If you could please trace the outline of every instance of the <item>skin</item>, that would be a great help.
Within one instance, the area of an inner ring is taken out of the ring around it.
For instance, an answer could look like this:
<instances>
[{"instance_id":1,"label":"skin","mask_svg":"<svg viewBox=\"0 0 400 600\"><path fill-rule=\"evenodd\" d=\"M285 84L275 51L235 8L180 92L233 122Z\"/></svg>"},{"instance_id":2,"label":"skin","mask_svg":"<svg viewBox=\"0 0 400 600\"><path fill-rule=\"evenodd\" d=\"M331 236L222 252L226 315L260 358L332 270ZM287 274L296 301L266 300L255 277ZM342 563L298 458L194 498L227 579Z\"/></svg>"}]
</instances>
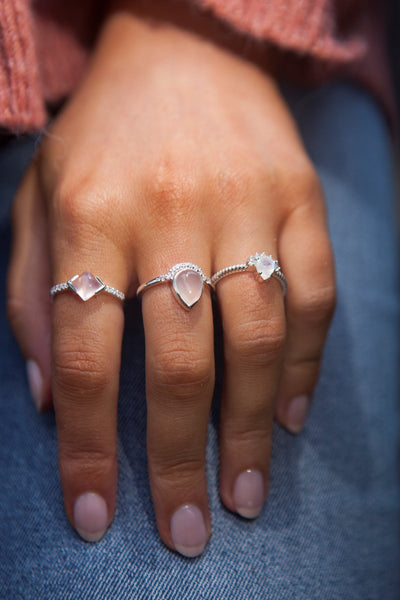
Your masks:
<instances>
[{"instance_id":1,"label":"skin","mask_svg":"<svg viewBox=\"0 0 400 600\"><path fill-rule=\"evenodd\" d=\"M109 523L114 516L117 481L116 422L121 344L124 323L122 303L104 293L84 304L73 293L58 294L51 304L47 296L49 287L87 269L133 298L138 285L186 260L199 265L207 275L264 250L278 258L289 285L285 305L278 280L260 284L252 273L243 273L221 280L216 290L223 323L225 365L220 438L220 494L225 507L235 512L233 493L236 477L248 468L261 471L267 496L273 417L293 431L300 429L289 420L289 402L300 395L312 396L335 299L334 269L321 187L267 63L259 60L259 49L245 54L237 38L216 44L225 36L204 18L163 12L166 3L154 4L151 12L118 2L107 15L88 71L79 89L53 123L19 189L14 206L14 242L8 280L8 311L11 324L25 357L37 363L44 381L40 390L41 410L54 404L58 434L60 473L67 516L74 526L73 507L78 495L94 491L106 499ZM206 431L214 382L213 331L211 298L208 289L190 313L180 308L166 283L143 293L142 307L145 331L148 422L148 468L157 524L162 540L173 549L169 522L175 510L185 504L196 504L204 515L208 536L211 532L205 473Z\"/></svg>"}]
</instances>

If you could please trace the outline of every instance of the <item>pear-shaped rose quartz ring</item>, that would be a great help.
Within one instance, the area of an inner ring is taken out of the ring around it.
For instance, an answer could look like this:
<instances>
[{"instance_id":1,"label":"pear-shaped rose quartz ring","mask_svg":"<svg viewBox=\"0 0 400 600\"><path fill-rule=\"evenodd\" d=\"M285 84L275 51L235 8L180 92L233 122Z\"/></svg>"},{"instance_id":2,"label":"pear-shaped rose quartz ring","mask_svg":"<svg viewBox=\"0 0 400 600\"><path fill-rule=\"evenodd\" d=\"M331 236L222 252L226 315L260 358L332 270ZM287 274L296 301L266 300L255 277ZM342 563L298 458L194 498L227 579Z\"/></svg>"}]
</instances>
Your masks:
<instances>
[{"instance_id":1,"label":"pear-shaped rose quartz ring","mask_svg":"<svg viewBox=\"0 0 400 600\"><path fill-rule=\"evenodd\" d=\"M177 300L183 308L188 310L192 309L201 297L203 291L204 283L214 289L211 279L205 276L200 267L191 263L178 263L171 268L166 274L157 277L139 286L136 293L138 297L149 288L165 282L172 282L172 290Z\"/></svg>"},{"instance_id":2,"label":"pear-shaped rose quartz ring","mask_svg":"<svg viewBox=\"0 0 400 600\"><path fill-rule=\"evenodd\" d=\"M223 278L236 273L246 271L253 267L254 267L260 281L265 281L272 277L278 279L281 285L283 294L285 295L287 291L287 281L281 270L277 260L273 259L272 256L262 252L261 254L257 253L251 256L246 263L238 264L221 269L212 276L211 281L214 286Z\"/></svg>"},{"instance_id":3,"label":"pear-shaped rose quartz ring","mask_svg":"<svg viewBox=\"0 0 400 600\"><path fill-rule=\"evenodd\" d=\"M114 296L122 301L125 301L125 294L113 287L107 285L102 282L100 278L94 275L88 271L84 271L81 275L76 275L66 282L55 285L50 289L50 298L51 298L58 293L70 290L77 295L84 301L87 301L99 293L104 292Z\"/></svg>"}]
</instances>

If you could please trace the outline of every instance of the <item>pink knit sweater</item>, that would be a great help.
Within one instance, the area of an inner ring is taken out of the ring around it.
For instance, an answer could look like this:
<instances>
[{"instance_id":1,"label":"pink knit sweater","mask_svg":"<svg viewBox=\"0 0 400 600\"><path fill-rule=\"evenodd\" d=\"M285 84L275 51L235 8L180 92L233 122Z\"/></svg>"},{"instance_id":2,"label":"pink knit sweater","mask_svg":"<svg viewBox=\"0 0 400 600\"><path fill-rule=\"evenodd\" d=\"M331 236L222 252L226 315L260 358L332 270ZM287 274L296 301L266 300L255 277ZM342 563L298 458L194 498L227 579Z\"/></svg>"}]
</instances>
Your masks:
<instances>
[{"instance_id":1,"label":"pink knit sweater","mask_svg":"<svg viewBox=\"0 0 400 600\"><path fill-rule=\"evenodd\" d=\"M202 9L210 11L236 29L266 42L280 50L280 74L290 79L305 83L319 83L335 76L349 77L365 86L383 102L388 114L393 114L392 95L385 51L382 7L384 0L192 0ZM102 2L96 0L0 0L0 126L15 132L31 131L45 126L48 105L59 102L73 90L81 77L98 28Z\"/></svg>"}]
</instances>

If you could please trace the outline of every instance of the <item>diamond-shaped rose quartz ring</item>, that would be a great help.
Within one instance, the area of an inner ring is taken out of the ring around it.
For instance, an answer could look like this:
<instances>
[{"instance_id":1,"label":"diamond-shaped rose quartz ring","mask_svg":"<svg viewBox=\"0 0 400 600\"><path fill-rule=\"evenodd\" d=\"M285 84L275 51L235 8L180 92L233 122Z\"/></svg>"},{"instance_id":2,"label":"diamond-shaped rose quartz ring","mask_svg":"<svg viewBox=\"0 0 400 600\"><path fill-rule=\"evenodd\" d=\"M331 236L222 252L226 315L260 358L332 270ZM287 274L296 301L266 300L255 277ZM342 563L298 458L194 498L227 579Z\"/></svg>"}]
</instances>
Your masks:
<instances>
[{"instance_id":1,"label":"diamond-shaped rose quartz ring","mask_svg":"<svg viewBox=\"0 0 400 600\"><path fill-rule=\"evenodd\" d=\"M136 293L138 298L146 289L165 282L172 282L172 290L175 297L181 306L187 310L191 310L200 299L203 292L204 284L214 288L210 278L204 275L200 267L192 263L178 263L171 268L166 274L157 277L139 286Z\"/></svg>"},{"instance_id":2,"label":"diamond-shaped rose quartz ring","mask_svg":"<svg viewBox=\"0 0 400 600\"><path fill-rule=\"evenodd\" d=\"M124 293L114 288L103 283L100 278L85 270L82 274L76 275L66 282L55 285L50 289L50 298L52 298L55 294L69 290L79 296L83 301L87 301L96 295L101 292L105 292L114 296L123 301L126 299Z\"/></svg>"},{"instance_id":3,"label":"diamond-shaped rose quartz ring","mask_svg":"<svg viewBox=\"0 0 400 600\"><path fill-rule=\"evenodd\" d=\"M246 263L238 264L227 267L220 270L211 277L211 281L214 286L223 278L236 273L246 271L253 267L254 267L260 281L265 281L272 277L278 279L281 285L283 294L285 295L287 290L287 281L281 270L277 260L273 259L272 256L262 252L261 254L257 253L251 256Z\"/></svg>"}]
</instances>

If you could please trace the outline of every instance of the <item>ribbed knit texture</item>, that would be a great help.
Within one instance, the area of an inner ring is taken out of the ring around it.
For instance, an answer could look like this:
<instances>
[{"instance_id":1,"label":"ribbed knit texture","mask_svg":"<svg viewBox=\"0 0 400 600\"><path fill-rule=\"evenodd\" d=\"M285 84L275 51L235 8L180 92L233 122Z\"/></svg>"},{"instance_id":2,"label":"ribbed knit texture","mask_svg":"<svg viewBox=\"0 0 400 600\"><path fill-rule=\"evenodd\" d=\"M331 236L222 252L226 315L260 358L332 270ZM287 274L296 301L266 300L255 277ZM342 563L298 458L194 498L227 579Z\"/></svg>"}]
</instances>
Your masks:
<instances>
[{"instance_id":1,"label":"ribbed knit texture","mask_svg":"<svg viewBox=\"0 0 400 600\"><path fill-rule=\"evenodd\" d=\"M32 22L29 6L29 0L1 0L0 7L0 126L16 131L31 130L42 126L45 120L45 109L43 101L43 90L40 84L39 71L39 65L36 53Z\"/></svg>"},{"instance_id":2,"label":"ribbed knit texture","mask_svg":"<svg viewBox=\"0 0 400 600\"><path fill-rule=\"evenodd\" d=\"M309 54L315 57L335 62L346 63L360 57L365 50L366 41L354 31L347 37L341 37L338 22L340 5L354 6L357 2L347 0L334 2L330 0L223 0L195 0L198 5L211 9L220 17L232 24L239 30L250 34L260 39L266 39L286 49L290 49L303 54Z\"/></svg>"},{"instance_id":3,"label":"ribbed knit texture","mask_svg":"<svg viewBox=\"0 0 400 600\"><path fill-rule=\"evenodd\" d=\"M279 71L280 76L301 84L315 84L322 83L336 77L353 80L369 90L383 106L391 126L395 126L396 114L393 90L387 57L385 18L389 3L384 0L193 0L198 6L211 11L221 19L233 26L239 31L269 42L282 50Z\"/></svg>"},{"instance_id":4,"label":"ribbed knit texture","mask_svg":"<svg viewBox=\"0 0 400 600\"><path fill-rule=\"evenodd\" d=\"M202 10L211 11L215 16L241 32L267 42L280 50L279 72L281 76L303 83L319 83L335 76L352 78L368 88L385 106L387 114L394 115L390 81L385 54L384 32L381 9L385 3L378 0L191 0ZM102 8L101 0L4 0L0 0L0 126L16 131L30 130L42 127L46 120L46 103L58 102L74 89L83 73L88 55L95 36Z\"/></svg>"}]
</instances>

